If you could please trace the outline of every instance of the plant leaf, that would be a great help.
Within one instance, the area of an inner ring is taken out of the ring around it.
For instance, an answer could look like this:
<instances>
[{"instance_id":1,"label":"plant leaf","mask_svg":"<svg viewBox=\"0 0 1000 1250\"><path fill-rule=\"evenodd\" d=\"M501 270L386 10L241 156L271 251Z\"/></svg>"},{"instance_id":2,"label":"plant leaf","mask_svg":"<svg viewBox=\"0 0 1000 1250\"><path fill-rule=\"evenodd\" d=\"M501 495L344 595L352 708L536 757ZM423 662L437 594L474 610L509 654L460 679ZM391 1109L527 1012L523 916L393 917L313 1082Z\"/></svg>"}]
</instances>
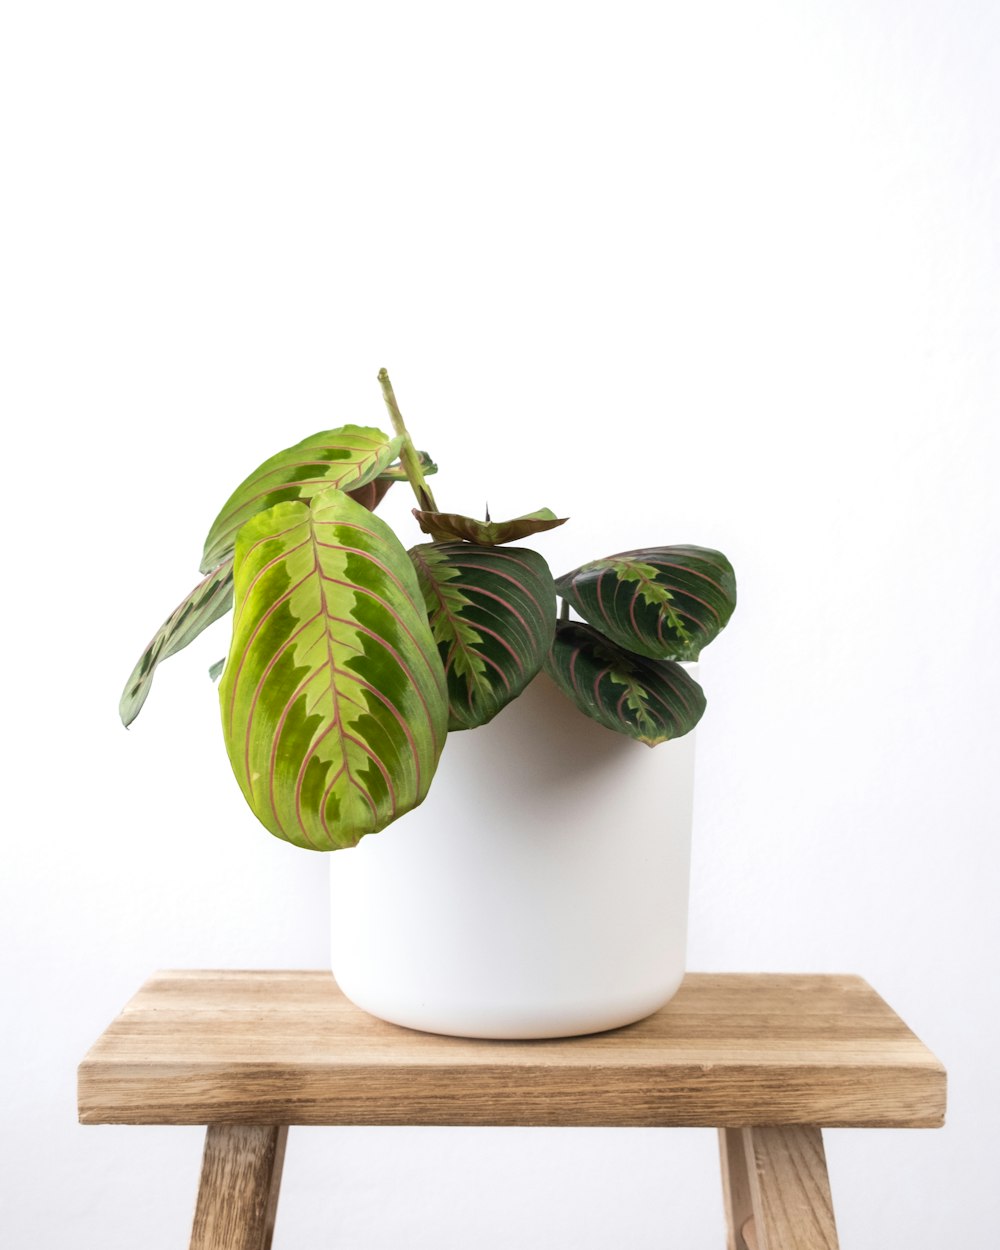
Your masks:
<instances>
[{"instance_id":1,"label":"plant leaf","mask_svg":"<svg viewBox=\"0 0 1000 1250\"><path fill-rule=\"evenodd\" d=\"M183 648L205 628L226 613L232 605L232 552L230 548L221 563L191 593L161 627L141 657L128 681L120 703L120 714L126 727L136 718L146 698L157 663ZM348 492L350 496L371 512L375 509L394 481L405 478L405 469L396 461L359 488ZM437 467L426 452L418 452L424 474L437 473ZM221 659L210 667L209 676L214 682L222 671L225 661ZM318 435L299 444L299 449L324 435ZM390 440L390 450L399 440ZM344 427L346 431L358 427Z\"/></svg>"},{"instance_id":2,"label":"plant leaf","mask_svg":"<svg viewBox=\"0 0 1000 1250\"><path fill-rule=\"evenodd\" d=\"M736 604L735 574L727 558L717 551L689 545L638 549L588 563L556 580L556 588L581 616L627 650L657 659L694 660L728 623Z\"/></svg>"},{"instance_id":3,"label":"plant leaf","mask_svg":"<svg viewBox=\"0 0 1000 1250\"><path fill-rule=\"evenodd\" d=\"M415 567L430 623L447 675L450 730L468 729L486 723L525 687L542 666L554 633L556 610L554 583L546 562L538 553L524 548L498 548L457 542L416 546L409 553Z\"/></svg>"},{"instance_id":4,"label":"plant leaf","mask_svg":"<svg viewBox=\"0 0 1000 1250\"><path fill-rule=\"evenodd\" d=\"M705 710L706 700L700 685L675 661L650 659L619 647L593 627L581 623L560 621L544 668L581 711L604 726L651 746L684 735L694 728Z\"/></svg>"},{"instance_id":5,"label":"plant leaf","mask_svg":"<svg viewBox=\"0 0 1000 1250\"><path fill-rule=\"evenodd\" d=\"M224 669L226 661L226 657L223 658L213 663L209 668L208 673L209 677L213 682L217 681Z\"/></svg>"},{"instance_id":6,"label":"plant leaf","mask_svg":"<svg viewBox=\"0 0 1000 1250\"><path fill-rule=\"evenodd\" d=\"M126 683L119 705L120 716L126 727L135 720L145 701L158 663L184 648L208 626L227 612L233 602L233 561L230 557L197 585L160 627L142 654Z\"/></svg>"},{"instance_id":7,"label":"plant leaf","mask_svg":"<svg viewBox=\"0 0 1000 1250\"><path fill-rule=\"evenodd\" d=\"M207 572L232 552L238 530L245 521L280 502L296 500L307 501L319 493L332 487L357 490L389 467L401 447L402 437L391 438L378 429L348 425L334 430L317 433L272 456L251 473L234 491L212 524L205 542L202 571Z\"/></svg>"},{"instance_id":8,"label":"plant leaf","mask_svg":"<svg viewBox=\"0 0 1000 1250\"><path fill-rule=\"evenodd\" d=\"M405 467L398 461L390 465L375 478L359 488L347 492L349 496L373 512L394 482L406 479ZM427 452L419 451L417 455L423 472L425 476L437 473L437 467L431 460Z\"/></svg>"},{"instance_id":9,"label":"plant leaf","mask_svg":"<svg viewBox=\"0 0 1000 1250\"><path fill-rule=\"evenodd\" d=\"M463 540L483 546L492 546L508 543L538 532L550 530L565 523L568 518L557 518L551 510L546 508L503 522L481 521L459 514L412 510L423 532L447 540Z\"/></svg>"},{"instance_id":10,"label":"plant leaf","mask_svg":"<svg viewBox=\"0 0 1000 1250\"><path fill-rule=\"evenodd\" d=\"M236 608L232 644L219 689L224 736L235 775L252 810L273 834L304 847L323 850L351 846L419 804L428 791L447 732L447 693L444 673L427 619L413 566L391 528L340 490L327 490L311 502L282 502L247 521L237 539L235 573Z\"/></svg>"},{"instance_id":11,"label":"plant leaf","mask_svg":"<svg viewBox=\"0 0 1000 1250\"><path fill-rule=\"evenodd\" d=\"M357 502L370 511L374 511L385 496L389 489L393 484L393 480L379 476L359 488L346 492L350 498Z\"/></svg>"}]
</instances>

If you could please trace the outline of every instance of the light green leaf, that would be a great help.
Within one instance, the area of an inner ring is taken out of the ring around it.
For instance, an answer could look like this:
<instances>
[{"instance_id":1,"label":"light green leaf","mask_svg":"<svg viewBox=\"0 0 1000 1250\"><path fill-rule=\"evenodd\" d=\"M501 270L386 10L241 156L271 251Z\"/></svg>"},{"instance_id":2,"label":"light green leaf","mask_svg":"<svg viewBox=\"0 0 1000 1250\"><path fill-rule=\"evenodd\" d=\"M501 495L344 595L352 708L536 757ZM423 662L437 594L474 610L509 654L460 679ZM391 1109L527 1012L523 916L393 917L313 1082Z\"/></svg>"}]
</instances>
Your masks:
<instances>
[{"instance_id":1,"label":"light green leaf","mask_svg":"<svg viewBox=\"0 0 1000 1250\"><path fill-rule=\"evenodd\" d=\"M297 500L307 501L319 493L333 487L354 491L364 486L388 468L399 451L402 441L400 437L391 438L376 428L347 425L334 430L317 433L269 458L244 480L231 495L210 528L205 544L201 570L206 573L231 553L239 527L254 515L281 502Z\"/></svg>"},{"instance_id":2,"label":"light green leaf","mask_svg":"<svg viewBox=\"0 0 1000 1250\"><path fill-rule=\"evenodd\" d=\"M325 850L351 846L421 803L430 785L447 732L447 692L443 668L428 623L413 566L389 526L340 490L327 490L311 502L282 502L246 522L237 539L235 573L236 606L232 645L219 688L224 735L235 775L252 810L273 834L304 847Z\"/></svg>"}]
</instances>

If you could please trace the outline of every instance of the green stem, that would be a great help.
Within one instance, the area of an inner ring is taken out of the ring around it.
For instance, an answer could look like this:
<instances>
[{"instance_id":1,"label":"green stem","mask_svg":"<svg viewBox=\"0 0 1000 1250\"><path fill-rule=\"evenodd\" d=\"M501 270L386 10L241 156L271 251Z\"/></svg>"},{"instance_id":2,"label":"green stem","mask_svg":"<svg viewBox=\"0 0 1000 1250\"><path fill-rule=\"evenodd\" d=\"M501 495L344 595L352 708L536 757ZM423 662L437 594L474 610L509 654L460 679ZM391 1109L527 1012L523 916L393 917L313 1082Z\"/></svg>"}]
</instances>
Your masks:
<instances>
[{"instance_id":1,"label":"green stem","mask_svg":"<svg viewBox=\"0 0 1000 1250\"><path fill-rule=\"evenodd\" d=\"M383 395L395 433L403 438L400 454L400 459L421 510L434 512L438 510L431 491L426 482L414 445L405 425L386 368L379 370L378 379L382 387Z\"/></svg>"}]
</instances>

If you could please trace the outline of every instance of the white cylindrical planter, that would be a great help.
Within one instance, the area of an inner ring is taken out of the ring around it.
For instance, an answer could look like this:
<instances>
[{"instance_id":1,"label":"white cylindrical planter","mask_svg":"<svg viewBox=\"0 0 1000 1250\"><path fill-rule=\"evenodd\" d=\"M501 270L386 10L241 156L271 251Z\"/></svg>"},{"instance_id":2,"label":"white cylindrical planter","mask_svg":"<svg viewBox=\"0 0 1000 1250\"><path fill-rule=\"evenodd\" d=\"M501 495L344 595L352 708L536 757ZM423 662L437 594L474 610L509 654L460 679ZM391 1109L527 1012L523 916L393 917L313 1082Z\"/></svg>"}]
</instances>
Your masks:
<instances>
[{"instance_id":1,"label":"white cylindrical planter","mask_svg":"<svg viewBox=\"0 0 1000 1250\"><path fill-rule=\"evenodd\" d=\"M684 974L694 760L693 733L652 749L591 722L542 674L486 727L450 734L430 793L422 806L352 849L334 852L331 857L332 971L342 990L357 1006L387 1021L430 1032L499 1039L567 1036L610 1029L639 1020L662 1006L676 991Z\"/></svg>"}]
</instances>

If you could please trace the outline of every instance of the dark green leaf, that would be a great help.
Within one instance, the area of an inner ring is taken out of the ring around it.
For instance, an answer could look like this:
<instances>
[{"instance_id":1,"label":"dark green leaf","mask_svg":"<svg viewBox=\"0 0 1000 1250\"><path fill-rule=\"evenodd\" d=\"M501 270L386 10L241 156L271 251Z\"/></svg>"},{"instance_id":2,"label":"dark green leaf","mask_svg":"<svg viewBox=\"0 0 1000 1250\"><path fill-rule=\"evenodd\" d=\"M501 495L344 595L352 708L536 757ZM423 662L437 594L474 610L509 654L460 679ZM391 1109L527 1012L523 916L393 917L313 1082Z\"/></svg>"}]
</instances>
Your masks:
<instances>
[{"instance_id":1,"label":"dark green leaf","mask_svg":"<svg viewBox=\"0 0 1000 1250\"><path fill-rule=\"evenodd\" d=\"M447 675L449 698L449 729L467 729L485 723L522 690L541 668L553 635L556 614L554 585L546 561L534 551L522 548L498 548L459 542L420 545L409 552L415 566L430 623Z\"/></svg>"},{"instance_id":2,"label":"dark green leaf","mask_svg":"<svg viewBox=\"0 0 1000 1250\"><path fill-rule=\"evenodd\" d=\"M185 647L208 626L227 612L233 602L233 562L231 556L196 586L160 627L142 654L127 682L121 698L119 710L122 721L127 726L136 718L146 699L157 664Z\"/></svg>"},{"instance_id":3,"label":"dark green leaf","mask_svg":"<svg viewBox=\"0 0 1000 1250\"><path fill-rule=\"evenodd\" d=\"M620 648L594 628L581 623L560 621L544 668L581 711L604 726L651 746L686 734L695 727L705 710L706 702L702 689L677 662L651 659Z\"/></svg>"},{"instance_id":4,"label":"dark green leaf","mask_svg":"<svg viewBox=\"0 0 1000 1250\"><path fill-rule=\"evenodd\" d=\"M648 548L626 552L587 564L556 580L557 591L588 621L625 649L658 659L694 660L728 623L736 604L735 574L727 558L718 551L687 545Z\"/></svg>"}]
</instances>

